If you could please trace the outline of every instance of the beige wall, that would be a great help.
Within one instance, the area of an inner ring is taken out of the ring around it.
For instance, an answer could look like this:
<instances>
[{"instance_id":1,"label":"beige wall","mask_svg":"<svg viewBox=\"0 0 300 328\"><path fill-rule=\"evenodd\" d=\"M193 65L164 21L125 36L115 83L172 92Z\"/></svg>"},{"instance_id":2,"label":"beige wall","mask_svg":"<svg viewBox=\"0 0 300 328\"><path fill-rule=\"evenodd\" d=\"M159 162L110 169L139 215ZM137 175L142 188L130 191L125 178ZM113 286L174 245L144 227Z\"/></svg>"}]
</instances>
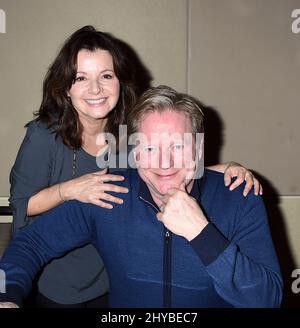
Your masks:
<instances>
[{"instance_id":1,"label":"beige wall","mask_svg":"<svg viewBox=\"0 0 300 328\"><path fill-rule=\"evenodd\" d=\"M286 195L300 195L300 160L298 124L300 118L299 109L300 34L293 34L291 30L292 19L291 14L293 9L300 8L300 0L87 0L1 0L0 7L6 14L6 34L0 34L0 169L0 196L8 196L9 190L8 175L24 133L23 125L32 118L32 112L38 108L41 98L42 80L48 66L53 59L60 45L71 32L84 25L91 24L104 31L108 31L127 42L134 48L154 77L153 84L168 84L182 91L188 91L209 106L222 131L211 129L210 134L224 139L219 160L235 160L246 164L260 174L270 201L271 224L274 228L277 241L280 248L282 240L279 227L285 232L285 248L290 254L294 267L300 266L299 233L300 199ZM280 202L275 201L280 195Z\"/></svg>"},{"instance_id":2,"label":"beige wall","mask_svg":"<svg viewBox=\"0 0 300 328\"><path fill-rule=\"evenodd\" d=\"M223 125L224 144L221 150L220 160L235 160L244 163L265 177L280 195L300 195L300 176L297 172L300 162L298 123L299 117L298 109L300 104L298 76L300 68L300 34L293 34L291 30L291 11L300 6L299 0L223 0L90 0L86 1L74 0L55 1L37 0L1 0L0 7L6 14L7 34L0 34L0 145L1 155L0 196L7 196L9 191L8 174L24 133L23 125L32 117L32 112L37 109L41 99L41 89L43 77L59 46L72 31L86 24L92 24L101 30L108 31L125 40L135 49L154 77L153 84L165 83L183 91L189 91L218 112Z\"/></svg>"},{"instance_id":3,"label":"beige wall","mask_svg":"<svg viewBox=\"0 0 300 328\"><path fill-rule=\"evenodd\" d=\"M276 191L281 195L300 195L300 150L299 115L300 101L299 79L300 73L300 34L292 34L291 25L293 20L291 16L293 9L300 8L299 0L197 0L190 0L189 46L190 58L189 64L188 91L198 97L207 105L218 111L223 122L224 138L224 145L222 149L222 160L235 159L256 170L271 182Z\"/></svg>"},{"instance_id":4,"label":"beige wall","mask_svg":"<svg viewBox=\"0 0 300 328\"><path fill-rule=\"evenodd\" d=\"M9 190L8 175L21 141L25 132L23 125L32 118L32 113L38 108L41 98L42 80L61 43L76 29L89 24L96 26L100 30L107 31L124 40L134 48L154 77L153 84L164 83L183 91L186 89L186 51L187 1L183 0L55 0L48 1L43 0L1 0L0 7L6 12L7 29L6 34L0 34L0 115L1 119L0 128L0 148L1 152L0 163L1 170L0 181L0 196L8 196Z\"/></svg>"}]
</instances>

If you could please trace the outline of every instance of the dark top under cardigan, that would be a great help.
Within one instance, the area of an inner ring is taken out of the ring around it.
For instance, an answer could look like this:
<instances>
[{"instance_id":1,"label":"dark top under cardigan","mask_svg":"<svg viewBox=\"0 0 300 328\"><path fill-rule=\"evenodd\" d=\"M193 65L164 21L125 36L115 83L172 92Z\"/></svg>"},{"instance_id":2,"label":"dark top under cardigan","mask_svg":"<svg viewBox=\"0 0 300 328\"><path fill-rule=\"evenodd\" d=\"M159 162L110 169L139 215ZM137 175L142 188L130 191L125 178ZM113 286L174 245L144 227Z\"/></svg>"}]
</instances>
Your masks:
<instances>
[{"instance_id":1,"label":"dark top under cardigan","mask_svg":"<svg viewBox=\"0 0 300 328\"><path fill-rule=\"evenodd\" d=\"M28 217L26 213L29 198L43 189L53 185L73 178L72 168L73 164L73 150L64 145L61 138L57 138L40 122L32 121L29 125L24 139L19 150L15 163L11 171L10 178L11 189L10 194L10 202L13 212L13 229L14 233L25 227L38 218L38 216ZM109 286L107 274L102 260L93 245L88 244L70 252L66 255L53 261L44 267L38 281L39 291L53 301L64 304L74 304L84 302L107 293ZM96 162L96 157L92 156L80 148L76 153L76 160L75 177L100 170Z\"/></svg>"}]
</instances>

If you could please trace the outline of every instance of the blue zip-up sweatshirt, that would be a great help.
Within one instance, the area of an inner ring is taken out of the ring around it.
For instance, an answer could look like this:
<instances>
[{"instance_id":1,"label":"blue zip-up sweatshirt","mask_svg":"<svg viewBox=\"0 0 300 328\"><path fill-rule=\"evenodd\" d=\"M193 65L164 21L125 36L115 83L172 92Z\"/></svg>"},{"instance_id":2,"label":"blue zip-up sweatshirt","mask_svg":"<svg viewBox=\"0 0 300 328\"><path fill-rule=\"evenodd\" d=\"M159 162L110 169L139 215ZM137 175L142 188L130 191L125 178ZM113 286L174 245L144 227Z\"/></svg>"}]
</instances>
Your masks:
<instances>
[{"instance_id":1,"label":"blue zip-up sweatshirt","mask_svg":"<svg viewBox=\"0 0 300 328\"><path fill-rule=\"evenodd\" d=\"M110 306L115 307L279 307L282 295L282 280L267 221L265 209L262 200L251 193L246 197L242 196L243 185L232 192L224 186L223 174L207 170L201 180L195 180L191 194L199 203L210 222L199 235L190 242L184 238L167 231L161 222L156 219L157 208L146 185L139 177L136 170L129 170L121 173L125 176L125 184L130 190L129 194L123 195L124 205L114 205L114 209L108 210L97 206L76 201L69 201L46 213L16 236L4 254L0 266L6 273L6 294L0 294L0 301L9 301L20 304L30 290L32 280L42 266L50 260L74 248L91 242L101 254L108 272L111 284L110 295Z\"/></svg>"}]
</instances>

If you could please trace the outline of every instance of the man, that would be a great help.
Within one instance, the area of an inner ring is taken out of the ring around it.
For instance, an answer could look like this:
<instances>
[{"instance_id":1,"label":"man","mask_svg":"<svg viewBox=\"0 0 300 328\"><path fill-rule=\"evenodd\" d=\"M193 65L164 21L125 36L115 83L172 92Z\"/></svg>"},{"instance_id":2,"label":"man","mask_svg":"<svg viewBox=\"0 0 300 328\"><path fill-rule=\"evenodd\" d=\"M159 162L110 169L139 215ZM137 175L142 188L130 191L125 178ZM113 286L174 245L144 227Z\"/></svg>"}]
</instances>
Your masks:
<instances>
[{"instance_id":1,"label":"man","mask_svg":"<svg viewBox=\"0 0 300 328\"><path fill-rule=\"evenodd\" d=\"M147 90L128 116L128 131L137 137L133 153L138 170L130 169L123 173L129 192L125 197L123 205L115 205L111 212L97 206L73 201L67 202L49 212L17 235L3 256L0 267L6 273L6 293L0 294L0 300L19 305L30 290L32 280L43 265L53 258L61 256L71 249L91 242L102 255L111 281L110 302L111 307L279 307L282 295L282 281L267 222L266 212L261 198L250 195L243 197L241 188L229 192L224 185L222 174L207 170L201 179L193 179L202 171L198 161L202 156L197 140L197 134L203 130L203 115L195 100L168 87L162 86Z\"/></svg>"}]
</instances>

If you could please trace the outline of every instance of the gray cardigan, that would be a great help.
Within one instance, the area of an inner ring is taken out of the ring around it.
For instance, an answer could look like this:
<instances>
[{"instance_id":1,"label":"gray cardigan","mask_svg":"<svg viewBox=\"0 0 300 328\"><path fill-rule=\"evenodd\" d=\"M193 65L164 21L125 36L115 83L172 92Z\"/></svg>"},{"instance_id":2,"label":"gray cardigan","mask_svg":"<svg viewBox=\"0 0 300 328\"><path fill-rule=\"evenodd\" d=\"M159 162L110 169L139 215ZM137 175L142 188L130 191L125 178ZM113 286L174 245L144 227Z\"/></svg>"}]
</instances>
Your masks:
<instances>
[{"instance_id":1,"label":"gray cardigan","mask_svg":"<svg viewBox=\"0 0 300 328\"><path fill-rule=\"evenodd\" d=\"M63 144L61 138L55 138L55 134L51 133L41 122L32 121L29 125L24 139L19 150L15 163L11 171L10 178L11 189L10 192L10 202L13 212L13 232L15 233L19 230L24 228L39 216L31 217L27 216L27 206L30 197L46 187L68 180L72 178L73 151ZM106 293L109 287L108 278L103 262L96 250L91 244L76 249L59 259L54 260L44 267L38 281L39 291L48 298L56 302L64 304L71 304L80 303L97 297ZM100 170L96 163L96 157L91 156L82 149L77 151L75 177Z\"/></svg>"}]
</instances>

